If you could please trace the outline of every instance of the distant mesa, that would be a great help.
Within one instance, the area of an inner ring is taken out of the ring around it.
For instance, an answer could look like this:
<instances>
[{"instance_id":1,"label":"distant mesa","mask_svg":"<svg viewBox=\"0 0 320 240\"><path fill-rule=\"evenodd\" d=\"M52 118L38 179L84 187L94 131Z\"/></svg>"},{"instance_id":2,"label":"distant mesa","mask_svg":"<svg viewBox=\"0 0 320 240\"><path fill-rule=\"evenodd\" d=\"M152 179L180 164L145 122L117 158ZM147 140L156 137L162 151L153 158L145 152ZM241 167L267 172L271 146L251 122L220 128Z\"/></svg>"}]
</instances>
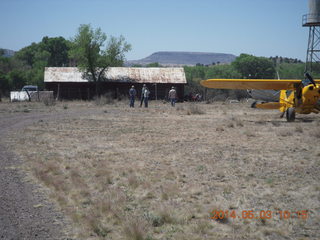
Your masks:
<instances>
[{"instance_id":1,"label":"distant mesa","mask_svg":"<svg viewBox=\"0 0 320 240\"><path fill-rule=\"evenodd\" d=\"M219 63L221 64L230 63L235 60L236 56L232 54L220 53L196 52L189 52L167 51L159 51L161 52L156 52L145 58L138 60L130 60L125 62L125 66L142 65L142 66L153 63L158 63L164 66L183 66L185 65L190 66L194 66L198 64L207 65L217 64ZM12 57L15 53L15 51L7 49L0 49L4 51L4 57Z\"/></svg>"},{"instance_id":2,"label":"distant mesa","mask_svg":"<svg viewBox=\"0 0 320 240\"><path fill-rule=\"evenodd\" d=\"M145 58L138 60L130 60L125 63L126 66L139 65L146 65L152 63L158 63L165 66L181 66L185 65L192 66L199 64L208 65L220 63L230 63L235 60L236 56L232 54L220 53L195 52L186 52L164 51L156 52Z\"/></svg>"}]
</instances>

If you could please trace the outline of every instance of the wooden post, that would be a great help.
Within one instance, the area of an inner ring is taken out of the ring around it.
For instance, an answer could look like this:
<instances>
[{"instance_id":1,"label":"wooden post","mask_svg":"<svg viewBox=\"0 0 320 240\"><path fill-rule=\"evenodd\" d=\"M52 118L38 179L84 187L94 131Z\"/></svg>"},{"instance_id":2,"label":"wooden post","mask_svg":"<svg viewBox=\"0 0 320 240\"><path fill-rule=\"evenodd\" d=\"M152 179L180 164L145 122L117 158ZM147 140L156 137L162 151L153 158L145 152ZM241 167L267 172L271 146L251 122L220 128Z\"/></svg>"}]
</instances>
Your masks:
<instances>
[{"instance_id":1,"label":"wooden post","mask_svg":"<svg viewBox=\"0 0 320 240\"><path fill-rule=\"evenodd\" d=\"M120 88L116 87L116 95L115 97L117 100L121 100L118 98L120 98L119 89Z\"/></svg>"},{"instance_id":2,"label":"wooden post","mask_svg":"<svg viewBox=\"0 0 320 240\"><path fill-rule=\"evenodd\" d=\"M58 83L58 87L56 99L57 100L61 99L60 98L60 83Z\"/></svg>"},{"instance_id":3,"label":"wooden post","mask_svg":"<svg viewBox=\"0 0 320 240\"><path fill-rule=\"evenodd\" d=\"M207 88L205 88L204 93L204 101L208 100L207 99Z\"/></svg>"},{"instance_id":4,"label":"wooden post","mask_svg":"<svg viewBox=\"0 0 320 240\"><path fill-rule=\"evenodd\" d=\"M31 102L31 97L29 92L26 88L25 90L28 96L28 101Z\"/></svg>"},{"instance_id":5,"label":"wooden post","mask_svg":"<svg viewBox=\"0 0 320 240\"><path fill-rule=\"evenodd\" d=\"M155 83L155 97L157 101L157 83Z\"/></svg>"}]
</instances>

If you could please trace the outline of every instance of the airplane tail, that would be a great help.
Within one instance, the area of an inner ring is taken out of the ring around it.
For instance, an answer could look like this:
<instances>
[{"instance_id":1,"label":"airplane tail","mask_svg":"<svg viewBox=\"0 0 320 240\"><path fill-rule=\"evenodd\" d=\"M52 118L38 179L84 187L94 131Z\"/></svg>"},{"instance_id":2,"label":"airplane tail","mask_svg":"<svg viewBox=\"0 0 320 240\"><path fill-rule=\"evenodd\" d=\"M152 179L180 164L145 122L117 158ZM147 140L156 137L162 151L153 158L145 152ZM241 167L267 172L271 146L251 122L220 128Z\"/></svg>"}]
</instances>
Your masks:
<instances>
[{"instance_id":1,"label":"airplane tail","mask_svg":"<svg viewBox=\"0 0 320 240\"><path fill-rule=\"evenodd\" d=\"M279 102L269 102L256 104L257 109L258 108L265 109L279 109L279 111L284 112L286 111L286 107L288 102L288 98L286 92L286 90L281 90L280 93Z\"/></svg>"},{"instance_id":2,"label":"airplane tail","mask_svg":"<svg viewBox=\"0 0 320 240\"><path fill-rule=\"evenodd\" d=\"M281 107L281 103L277 102L265 102L267 103L262 103L256 104L256 108L265 109L280 109Z\"/></svg>"}]
</instances>

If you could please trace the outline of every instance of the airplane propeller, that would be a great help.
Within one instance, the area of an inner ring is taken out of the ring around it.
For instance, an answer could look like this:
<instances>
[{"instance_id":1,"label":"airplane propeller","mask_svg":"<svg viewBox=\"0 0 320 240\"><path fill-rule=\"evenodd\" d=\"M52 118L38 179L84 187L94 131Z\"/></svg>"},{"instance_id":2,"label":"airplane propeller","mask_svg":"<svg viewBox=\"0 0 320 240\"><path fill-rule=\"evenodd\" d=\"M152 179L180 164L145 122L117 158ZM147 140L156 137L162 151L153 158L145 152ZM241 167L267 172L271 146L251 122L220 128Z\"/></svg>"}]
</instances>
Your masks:
<instances>
[{"instance_id":1,"label":"airplane propeller","mask_svg":"<svg viewBox=\"0 0 320 240\"><path fill-rule=\"evenodd\" d=\"M306 72L305 75L310 81L315 87L316 85L316 84L314 80L310 74Z\"/></svg>"}]
</instances>

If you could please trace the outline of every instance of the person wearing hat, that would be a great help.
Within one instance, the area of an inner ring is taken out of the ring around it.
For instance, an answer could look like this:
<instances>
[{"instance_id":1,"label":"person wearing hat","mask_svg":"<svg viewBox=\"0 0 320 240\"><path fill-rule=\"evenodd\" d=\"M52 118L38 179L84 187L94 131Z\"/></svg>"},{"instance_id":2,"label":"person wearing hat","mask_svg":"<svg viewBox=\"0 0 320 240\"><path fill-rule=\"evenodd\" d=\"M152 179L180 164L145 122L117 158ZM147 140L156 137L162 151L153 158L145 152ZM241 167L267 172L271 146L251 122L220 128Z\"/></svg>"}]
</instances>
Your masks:
<instances>
[{"instance_id":1,"label":"person wearing hat","mask_svg":"<svg viewBox=\"0 0 320 240\"><path fill-rule=\"evenodd\" d=\"M134 107L135 95L136 97L136 91L133 85L132 86L129 91L130 103L130 107Z\"/></svg>"},{"instance_id":2,"label":"person wearing hat","mask_svg":"<svg viewBox=\"0 0 320 240\"><path fill-rule=\"evenodd\" d=\"M171 89L169 92L168 97L171 103L172 108L173 107L175 106L176 98L177 96L176 91L173 85Z\"/></svg>"},{"instance_id":3,"label":"person wearing hat","mask_svg":"<svg viewBox=\"0 0 320 240\"><path fill-rule=\"evenodd\" d=\"M143 84L143 86L141 92L141 97L140 101L141 99L140 104L140 106L141 108L144 101L144 93L146 88L146 84Z\"/></svg>"}]
</instances>

